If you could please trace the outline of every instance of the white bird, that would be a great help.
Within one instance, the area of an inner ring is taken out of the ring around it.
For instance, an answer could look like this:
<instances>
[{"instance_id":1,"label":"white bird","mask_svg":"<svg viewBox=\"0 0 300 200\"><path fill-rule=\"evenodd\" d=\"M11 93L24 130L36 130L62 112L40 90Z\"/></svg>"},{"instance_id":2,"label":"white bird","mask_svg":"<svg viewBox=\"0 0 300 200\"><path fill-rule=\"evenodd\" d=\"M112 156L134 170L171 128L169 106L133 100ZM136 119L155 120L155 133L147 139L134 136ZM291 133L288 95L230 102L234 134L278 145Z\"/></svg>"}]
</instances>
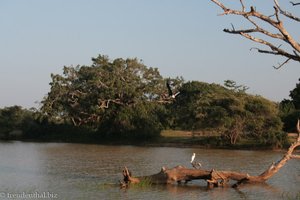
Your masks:
<instances>
[{"instance_id":1,"label":"white bird","mask_svg":"<svg viewBox=\"0 0 300 200\"><path fill-rule=\"evenodd\" d=\"M193 163L196 155L194 152L191 158L191 163Z\"/></svg>"}]
</instances>

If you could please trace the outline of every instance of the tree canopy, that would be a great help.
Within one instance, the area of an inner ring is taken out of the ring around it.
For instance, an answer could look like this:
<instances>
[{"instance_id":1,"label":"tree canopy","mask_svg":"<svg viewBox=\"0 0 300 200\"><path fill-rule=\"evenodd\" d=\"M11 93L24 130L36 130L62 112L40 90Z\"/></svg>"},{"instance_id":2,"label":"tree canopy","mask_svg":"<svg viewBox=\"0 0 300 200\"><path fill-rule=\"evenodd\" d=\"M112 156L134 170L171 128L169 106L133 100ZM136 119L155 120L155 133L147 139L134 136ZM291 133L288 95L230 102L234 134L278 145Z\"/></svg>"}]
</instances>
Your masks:
<instances>
[{"instance_id":1,"label":"tree canopy","mask_svg":"<svg viewBox=\"0 0 300 200\"><path fill-rule=\"evenodd\" d=\"M234 145L239 139L246 138L250 138L259 139L261 143L273 143L281 139L276 137L281 133L282 123L278 114L278 105L260 96L249 95L240 91L225 88L220 85L194 81L183 84L181 90L184 95L179 96L172 106L173 112L175 115L173 121L173 127L188 130L196 131L200 130L209 132L214 135L218 135L223 137L227 141Z\"/></svg>"},{"instance_id":2,"label":"tree canopy","mask_svg":"<svg viewBox=\"0 0 300 200\"><path fill-rule=\"evenodd\" d=\"M35 123L34 120L34 111L33 109L27 110L29 109L25 109L20 106L12 106L10 107L6 107L2 109L0 109L0 138L3 137L1 138L9 137L10 133L17 130L18 131L23 131L23 132L27 131L33 127Z\"/></svg>"},{"instance_id":3,"label":"tree canopy","mask_svg":"<svg viewBox=\"0 0 300 200\"><path fill-rule=\"evenodd\" d=\"M67 124L71 122L76 126L87 126L91 128L104 130L106 134L111 132L123 133L144 131L148 132L159 133L162 127L160 117L164 115L164 107L158 102L168 102L168 93L165 84L166 80L161 76L157 68L147 67L137 59L125 59L119 58L111 61L107 56L100 55L96 58L92 58L93 64L89 66L64 67L63 75L52 74L51 90L42 102L42 111L53 120L58 121L60 120ZM171 80L179 84L182 80L178 78Z\"/></svg>"}]
</instances>

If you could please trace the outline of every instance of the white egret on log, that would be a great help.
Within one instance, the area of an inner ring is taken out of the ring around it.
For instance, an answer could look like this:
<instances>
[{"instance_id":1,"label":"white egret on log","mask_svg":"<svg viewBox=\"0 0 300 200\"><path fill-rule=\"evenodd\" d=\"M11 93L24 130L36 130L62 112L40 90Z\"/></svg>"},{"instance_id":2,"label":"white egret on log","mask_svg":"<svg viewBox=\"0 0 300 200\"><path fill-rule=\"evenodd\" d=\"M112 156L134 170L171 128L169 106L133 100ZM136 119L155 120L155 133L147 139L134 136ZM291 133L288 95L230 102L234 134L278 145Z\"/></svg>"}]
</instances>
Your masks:
<instances>
[{"instance_id":1,"label":"white egret on log","mask_svg":"<svg viewBox=\"0 0 300 200\"><path fill-rule=\"evenodd\" d=\"M191 158L191 163L193 163L196 155L194 152Z\"/></svg>"}]
</instances>

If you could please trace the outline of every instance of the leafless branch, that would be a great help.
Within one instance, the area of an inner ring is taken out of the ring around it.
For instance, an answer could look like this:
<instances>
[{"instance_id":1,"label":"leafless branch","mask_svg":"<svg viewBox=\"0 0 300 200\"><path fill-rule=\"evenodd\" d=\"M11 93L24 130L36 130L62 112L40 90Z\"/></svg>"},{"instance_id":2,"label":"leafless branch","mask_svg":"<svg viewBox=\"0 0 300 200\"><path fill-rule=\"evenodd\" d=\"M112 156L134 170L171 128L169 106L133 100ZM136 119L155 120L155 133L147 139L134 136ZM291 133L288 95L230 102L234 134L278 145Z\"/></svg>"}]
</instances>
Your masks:
<instances>
[{"instance_id":1,"label":"leafless branch","mask_svg":"<svg viewBox=\"0 0 300 200\"><path fill-rule=\"evenodd\" d=\"M257 28L255 29L253 29L257 32L259 32L270 37L277 39L284 40L285 42L285 38L280 34L278 32L277 34L271 33L272 32L266 30L262 28L253 20L249 17L247 17L245 18Z\"/></svg>"},{"instance_id":2,"label":"leafless branch","mask_svg":"<svg viewBox=\"0 0 300 200\"><path fill-rule=\"evenodd\" d=\"M300 159L300 155L291 155L291 158L296 159Z\"/></svg>"},{"instance_id":3,"label":"leafless branch","mask_svg":"<svg viewBox=\"0 0 300 200\"><path fill-rule=\"evenodd\" d=\"M106 100L99 100L99 103L98 108L102 109L102 108L106 109L109 108L110 101L111 102L119 105L123 105L123 104L120 99L110 99Z\"/></svg>"},{"instance_id":4,"label":"leafless branch","mask_svg":"<svg viewBox=\"0 0 300 200\"><path fill-rule=\"evenodd\" d=\"M278 22L282 21L279 19L278 9L275 5L274 7L275 12L274 16L275 15Z\"/></svg>"},{"instance_id":5,"label":"leafless branch","mask_svg":"<svg viewBox=\"0 0 300 200\"><path fill-rule=\"evenodd\" d=\"M242 11L245 12L245 7L243 1L244 0L240 0L240 2L242 7Z\"/></svg>"},{"instance_id":6,"label":"leafless branch","mask_svg":"<svg viewBox=\"0 0 300 200\"><path fill-rule=\"evenodd\" d=\"M286 61L280 64L278 65L280 66L275 67L277 66L273 66L274 69L279 69L287 63L290 59L289 57Z\"/></svg>"},{"instance_id":7,"label":"leafless branch","mask_svg":"<svg viewBox=\"0 0 300 200\"><path fill-rule=\"evenodd\" d=\"M280 18L280 14L281 14L293 20L300 21L300 19L289 13L280 8L277 0L274 0L275 5L274 8L274 13L272 16L268 16L258 11L252 6L250 7L250 11L246 11L246 8L242 0L240 2L242 6L241 10L237 10L231 9L227 7L222 3L218 0L210 0L214 3L220 7L223 11L222 15L236 15L244 17L248 21L255 27L252 28L236 30L232 24L232 30L228 29L224 29L224 32L234 34L238 34L254 42L261 44L270 48L272 50L264 50L256 48L259 53L263 53L275 55L279 55L288 58L285 62L274 68L280 68L290 60L292 60L300 62L300 57L298 53L300 53L300 45L285 28L283 21ZM268 41L268 37L271 38L283 41L289 45L292 49L293 53L290 53L289 50L280 46L277 47L273 42ZM264 28L264 26L260 23L265 23L270 25L278 31L278 33L271 32ZM258 35L253 36L253 33L260 33L263 35L267 36L267 38L256 36ZM275 16L275 18L271 17Z\"/></svg>"},{"instance_id":8,"label":"leafless branch","mask_svg":"<svg viewBox=\"0 0 300 200\"><path fill-rule=\"evenodd\" d=\"M291 13L284 10L280 7L278 1L276 0L274 0L275 6L279 9L280 13L289 18L294 20L298 22L300 22L300 18L298 17L297 17ZM300 3L295 3L297 4L290 2L294 5L300 5Z\"/></svg>"},{"instance_id":9,"label":"leafless branch","mask_svg":"<svg viewBox=\"0 0 300 200\"><path fill-rule=\"evenodd\" d=\"M291 1L289 2L294 6L300 5L300 3L295 3Z\"/></svg>"},{"instance_id":10,"label":"leafless branch","mask_svg":"<svg viewBox=\"0 0 300 200\"><path fill-rule=\"evenodd\" d=\"M249 34L242 32L241 31L240 35L244 36L244 37L257 43L259 43L268 46L273 51L262 50L257 48L258 52L263 53L271 54L275 55L279 55L296 60L300 62L300 57L296 56L292 54L290 54L284 50L275 46L271 43L262 39L254 37Z\"/></svg>"}]
</instances>

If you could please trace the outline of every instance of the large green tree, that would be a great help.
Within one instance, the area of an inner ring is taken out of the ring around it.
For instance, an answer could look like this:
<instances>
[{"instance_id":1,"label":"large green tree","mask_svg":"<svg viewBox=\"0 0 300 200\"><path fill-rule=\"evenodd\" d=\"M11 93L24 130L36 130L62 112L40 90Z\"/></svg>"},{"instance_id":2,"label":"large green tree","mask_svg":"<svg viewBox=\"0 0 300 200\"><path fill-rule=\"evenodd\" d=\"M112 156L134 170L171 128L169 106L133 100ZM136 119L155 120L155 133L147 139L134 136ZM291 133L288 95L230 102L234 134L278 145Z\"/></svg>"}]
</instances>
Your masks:
<instances>
[{"instance_id":1,"label":"large green tree","mask_svg":"<svg viewBox=\"0 0 300 200\"><path fill-rule=\"evenodd\" d=\"M192 82L188 82L182 85L181 91L183 95L179 96L171 107L173 110L174 115L172 117L173 127L181 129L197 131L204 131L209 132L213 135L218 135L222 137L231 144L235 144L240 139L244 138L249 139L249 138L258 139L260 144L276 144L281 138L281 134L282 124L278 115L278 108L276 104L259 96L249 95L243 92L230 89L228 89L220 85L194 81Z\"/></svg>"},{"instance_id":2,"label":"large green tree","mask_svg":"<svg viewBox=\"0 0 300 200\"><path fill-rule=\"evenodd\" d=\"M166 86L166 81L160 74L157 68L146 67L143 63L136 59L125 59L119 58L111 61L107 56L100 55L96 58L92 58L93 62L91 66L64 67L63 75L55 74L51 75L52 79L50 91L43 101L41 110L53 121L67 123L72 123L77 126L86 126L95 129L100 129L107 133L116 132L120 133L144 131L148 132L152 130L158 131L162 126L158 116L163 116L164 110L164 105L157 102L168 102L169 98Z\"/></svg>"}]
</instances>

